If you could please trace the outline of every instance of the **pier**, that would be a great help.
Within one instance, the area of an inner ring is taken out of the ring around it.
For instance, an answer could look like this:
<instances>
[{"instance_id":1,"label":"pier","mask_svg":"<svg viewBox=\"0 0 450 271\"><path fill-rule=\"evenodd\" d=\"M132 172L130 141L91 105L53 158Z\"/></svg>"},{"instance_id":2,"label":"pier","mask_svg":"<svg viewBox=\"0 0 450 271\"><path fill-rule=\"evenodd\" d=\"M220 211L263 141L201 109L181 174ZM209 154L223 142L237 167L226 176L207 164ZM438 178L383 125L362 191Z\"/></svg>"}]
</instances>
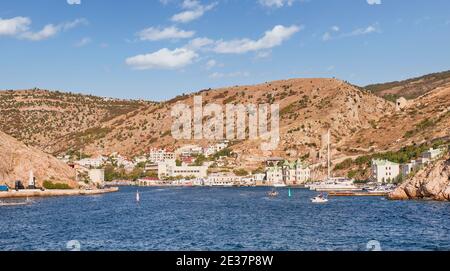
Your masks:
<instances>
[{"instance_id":1,"label":"pier","mask_svg":"<svg viewBox=\"0 0 450 271\"><path fill-rule=\"evenodd\" d=\"M331 191L333 192L328 192L328 195L331 196L342 196L340 197L349 196L386 196L390 193L386 192L372 192L372 193L360 191Z\"/></svg>"},{"instance_id":2,"label":"pier","mask_svg":"<svg viewBox=\"0 0 450 271\"><path fill-rule=\"evenodd\" d=\"M21 190L17 191L15 190L11 190L7 192L0 192L0 199L11 198L44 197L68 196L74 196L95 195L115 192L119 191L119 187L112 187L110 188L101 189L85 190L78 189L58 190L59 189L51 190L43 190L45 191L37 190Z\"/></svg>"}]
</instances>

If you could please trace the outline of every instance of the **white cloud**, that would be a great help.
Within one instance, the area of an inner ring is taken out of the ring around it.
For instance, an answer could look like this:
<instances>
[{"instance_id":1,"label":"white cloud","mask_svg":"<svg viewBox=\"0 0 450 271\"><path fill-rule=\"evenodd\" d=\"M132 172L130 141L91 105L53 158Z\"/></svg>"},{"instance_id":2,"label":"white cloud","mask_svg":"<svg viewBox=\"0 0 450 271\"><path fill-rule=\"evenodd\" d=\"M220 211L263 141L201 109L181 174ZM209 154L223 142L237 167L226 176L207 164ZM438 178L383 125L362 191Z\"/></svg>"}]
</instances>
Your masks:
<instances>
[{"instance_id":1,"label":"white cloud","mask_svg":"<svg viewBox=\"0 0 450 271\"><path fill-rule=\"evenodd\" d=\"M335 32L339 32L340 30L339 26L335 26L337 25L333 26L332 25L331 30Z\"/></svg>"},{"instance_id":2,"label":"white cloud","mask_svg":"<svg viewBox=\"0 0 450 271\"><path fill-rule=\"evenodd\" d=\"M331 32L332 31L336 32L336 33L340 31L340 29L332 27L331 31L325 32L322 36L322 40L324 41L328 41L333 39L349 37L365 35L375 33L380 33L381 31L377 22L364 28L360 28L356 29L351 32L347 33L344 33L340 35L336 35Z\"/></svg>"},{"instance_id":3,"label":"white cloud","mask_svg":"<svg viewBox=\"0 0 450 271\"><path fill-rule=\"evenodd\" d=\"M294 0L259 0L259 3L264 6L268 7L273 8L273 7L278 8L285 6L290 6L296 1Z\"/></svg>"},{"instance_id":4,"label":"white cloud","mask_svg":"<svg viewBox=\"0 0 450 271\"><path fill-rule=\"evenodd\" d=\"M345 34L344 36L357 36L369 34L374 33L379 33L380 31L377 23L372 25L368 26L364 28L360 28L356 29L350 33Z\"/></svg>"},{"instance_id":5,"label":"white cloud","mask_svg":"<svg viewBox=\"0 0 450 271\"><path fill-rule=\"evenodd\" d=\"M367 3L370 5L378 5L382 4L382 1L380 0L367 0Z\"/></svg>"},{"instance_id":6,"label":"white cloud","mask_svg":"<svg viewBox=\"0 0 450 271\"><path fill-rule=\"evenodd\" d=\"M85 37L83 38L79 41L76 43L75 42L75 47L82 47L87 45L91 43L92 41L92 39L88 37Z\"/></svg>"},{"instance_id":7,"label":"white cloud","mask_svg":"<svg viewBox=\"0 0 450 271\"><path fill-rule=\"evenodd\" d=\"M196 38L191 40L185 47L186 48L193 50L197 50L202 49L206 47L215 43L214 40L204 37L200 38Z\"/></svg>"},{"instance_id":8,"label":"white cloud","mask_svg":"<svg viewBox=\"0 0 450 271\"><path fill-rule=\"evenodd\" d=\"M185 10L177 14L173 15L171 19L173 22L182 23L187 23L197 19L203 16L205 12L206 12L214 8L217 4L218 3L213 3L205 6L200 3L199 1L193 0L184 0L182 4L182 8L185 9Z\"/></svg>"},{"instance_id":9,"label":"white cloud","mask_svg":"<svg viewBox=\"0 0 450 271\"><path fill-rule=\"evenodd\" d=\"M80 5L81 4L81 0L67 0L67 3L70 5Z\"/></svg>"},{"instance_id":10,"label":"white cloud","mask_svg":"<svg viewBox=\"0 0 450 271\"><path fill-rule=\"evenodd\" d=\"M46 39L51 37L55 35L61 31L66 31L71 29L79 25L88 23L86 19L77 19L73 21L56 25L52 24L48 24L43 27L40 31L34 32L31 31L30 28L32 22L30 18L24 17L16 17L11 19L0 19L0 36L3 35L12 36L17 38L30 40L33 41L38 41Z\"/></svg>"},{"instance_id":11,"label":"white cloud","mask_svg":"<svg viewBox=\"0 0 450 271\"><path fill-rule=\"evenodd\" d=\"M229 54L237 54L268 49L281 45L283 42L302 29L302 27L294 25L287 27L280 25L276 25L272 30L266 31L264 36L258 40L244 39L240 39L228 41L223 41L221 40L216 42L216 46L213 50L218 53Z\"/></svg>"},{"instance_id":12,"label":"white cloud","mask_svg":"<svg viewBox=\"0 0 450 271\"><path fill-rule=\"evenodd\" d=\"M246 77L250 76L250 73L248 72L242 72L238 71L238 72L225 73L215 72L209 75L210 78L215 79L227 78L236 77Z\"/></svg>"},{"instance_id":13,"label":"white cloud","mask_svg":"<svg viewBox=\"0 0 450 271\"><path fill-rule=\"evenodd\" d=\"M198 56L194 51L188 49L182 48L178 48L174 50L170 50L166 48L163 48L156 52L147 54L139 55L132 57L126 59L126 64L136 69L142 70L149 69L178 69L188 65L192 63Z\"/></svg>"},{"instance_id":14,"label":"white cloud","mask_svg":"<svg viewBox=\"0 0 450 271\"><path fill-rule=\"evenodd\" d=\"M172 27L160 28L156 28L152 27L145 29L141 31L136 35L138 35L140 40L146 40L155 41L167 39L180 39L189 38L196 34L195 33L194 31L187 31L181 30L174 26L170 26Z\"/></svg>"},{"instance_id":15,"label":"white cloud","mask_svg":"<svg viewBox=\"0 0 450 271\"><path fill-rule=\"evenodd\" d=\"M15 18L8 19L4 19L0 18L0 36L4 35L7 36L14 36L20 33L24 32L28 30L30 25L31 25L31 21L29 18L25 17L13 17Z\"/></svg>"}]
</instances>

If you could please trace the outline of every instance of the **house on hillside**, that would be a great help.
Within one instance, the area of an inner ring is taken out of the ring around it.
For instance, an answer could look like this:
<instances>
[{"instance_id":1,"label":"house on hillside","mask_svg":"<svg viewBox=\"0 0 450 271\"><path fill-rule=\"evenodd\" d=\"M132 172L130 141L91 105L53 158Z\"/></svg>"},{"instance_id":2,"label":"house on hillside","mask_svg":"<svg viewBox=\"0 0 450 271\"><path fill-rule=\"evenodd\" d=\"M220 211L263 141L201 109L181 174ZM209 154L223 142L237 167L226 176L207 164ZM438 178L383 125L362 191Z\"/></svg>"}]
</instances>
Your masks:
<instances>
[{"instance_id":1,"label":"house on hillside","mask_svg":"<svg viewBox=\"0 0 450 271\"><path fill-rule=\"evenodd\" d=\"M386 160L374 159L372 160L371 175L371 179L376 182L381 183L391 182L397 178L400 174L400 165L396 163Z\"/></svg>"}]
</instances>

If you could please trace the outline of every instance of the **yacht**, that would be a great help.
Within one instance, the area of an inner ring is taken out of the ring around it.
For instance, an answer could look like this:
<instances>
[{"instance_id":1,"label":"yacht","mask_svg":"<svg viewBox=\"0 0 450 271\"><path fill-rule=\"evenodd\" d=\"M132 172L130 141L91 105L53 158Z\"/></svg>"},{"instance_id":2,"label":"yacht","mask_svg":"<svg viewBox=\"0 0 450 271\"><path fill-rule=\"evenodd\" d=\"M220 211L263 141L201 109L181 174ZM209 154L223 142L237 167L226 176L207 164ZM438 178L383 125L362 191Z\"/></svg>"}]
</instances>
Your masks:
<instances>
[{"instance_id":1,"label":"yacht","mask_svg":"<svg viewBox=\"0 0 450 271\"><path fill-rule=\"evenodd\" d=\"M277 188L287 187L288 186L284 183L276 183L272 185Z\"/></svg>"},{"instance_id":2,"label":"yacht","mask_svg":"<svg viewBox=\"0 0 450 271\"><path fill-rule=\"evenodd\" d=\"M335 191L358 191L362 189L354 184L354 180L349 179L344 177L331 177L331 165L330 142L330 130L328 130L327 137L327 171L328 169L327 179L321 182L308 184L307 187L311 190L322 192Z\"/></svg>"},{"instance_id":3,"label":"yacht","mask_svg":"<svg viewBox=\"0 0 450 271\"><path fill-rule=\"evenodd\" d=\"M332 191L357 191L361 190L361 188L355 185L353 180L346 178L328 178L327 180L309 185L309 189L312 190L321 192Z\"/></svg>"}]
</instances>

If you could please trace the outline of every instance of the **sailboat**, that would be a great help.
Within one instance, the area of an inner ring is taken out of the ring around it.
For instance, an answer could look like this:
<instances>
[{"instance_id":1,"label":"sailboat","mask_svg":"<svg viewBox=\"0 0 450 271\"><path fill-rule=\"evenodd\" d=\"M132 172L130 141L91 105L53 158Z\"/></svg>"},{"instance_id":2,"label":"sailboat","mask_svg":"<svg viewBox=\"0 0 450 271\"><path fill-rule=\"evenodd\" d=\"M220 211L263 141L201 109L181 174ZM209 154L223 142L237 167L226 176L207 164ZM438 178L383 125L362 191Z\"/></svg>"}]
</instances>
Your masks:
<instances>
[{"instance_id":1,"label":"sailboat","mask_svg":"<svg viewBox=\"0 0 450 271\"><path fill-rule=\"evenodd\" d=\"M136 196L136 202L139 203L140 201L140 196L139 191L137 191Z\"/></svg>"},{"instance_id":2,"label":"sailboat","mask_svg":"<svg viewBox=\"0 0 450 271\"><path fill-rule=\"evenodd\" d=\"M309 185L310 190L313 190L321 192L334 191L347 191L362 190L354 184L353 180L343 177L332 177L331 170L331 162L330 139L330 130L328 130L327 137L327 176L326 180L321 182L315 183Z\"/></svg>"}]
</instances>

